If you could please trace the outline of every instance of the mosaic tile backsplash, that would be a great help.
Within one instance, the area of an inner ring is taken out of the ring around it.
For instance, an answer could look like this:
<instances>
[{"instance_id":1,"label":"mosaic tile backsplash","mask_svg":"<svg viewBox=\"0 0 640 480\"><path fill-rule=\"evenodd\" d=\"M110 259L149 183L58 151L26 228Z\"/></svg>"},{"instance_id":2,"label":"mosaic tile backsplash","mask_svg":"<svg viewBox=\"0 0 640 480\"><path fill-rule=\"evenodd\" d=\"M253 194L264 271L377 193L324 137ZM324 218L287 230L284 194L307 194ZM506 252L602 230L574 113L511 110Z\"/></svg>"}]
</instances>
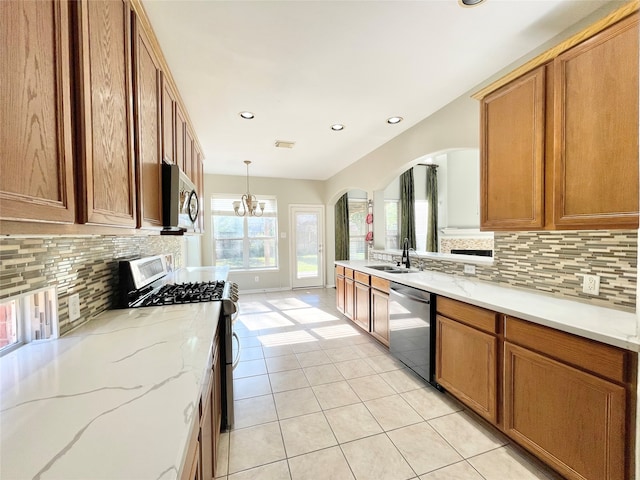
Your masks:
<instances>
[{"instance_id":1,"label":"mosaic tile backsplash","mask_svg":"<svg viewBox=\"0 0 640 480\"><path fill-rule=\"evenodd\" d=\"M137 236L62 236L40 237L9 237L0 239L0 299L10 297L42 287L56 285L58 293L58 305L60 335L65 333L103 311L113 306L117 294L118 274L118 260L138 256L144 256L162 253L172 253L176 267L183 265L184 238L176 236ZM73 323L69 321L68 308L68 296L79 292L81 308L81 317Z\"/></svg>"},{"instance_id":2,"label":"mosaic tile backsplash","mask_svg":"<svg viewBox=\"0 0 640 480\"><path fill-rule=\"evenodd\" d=\"M530 289L544 293L611 308L633 312L636 308L637 262L638 244L637 230L605 231L591 231L531 232L496 232L494 236L494 262L491 266L476 264L476 279L521 288ZM430 270L464 276L464 263L444 260L423 259L424 267ZM582 292L582 274L595 274L600 276L600 291L598 296L589 295ZM379 254L379 259L384 260L387 255Z\"/></svg>"}]
</instances>

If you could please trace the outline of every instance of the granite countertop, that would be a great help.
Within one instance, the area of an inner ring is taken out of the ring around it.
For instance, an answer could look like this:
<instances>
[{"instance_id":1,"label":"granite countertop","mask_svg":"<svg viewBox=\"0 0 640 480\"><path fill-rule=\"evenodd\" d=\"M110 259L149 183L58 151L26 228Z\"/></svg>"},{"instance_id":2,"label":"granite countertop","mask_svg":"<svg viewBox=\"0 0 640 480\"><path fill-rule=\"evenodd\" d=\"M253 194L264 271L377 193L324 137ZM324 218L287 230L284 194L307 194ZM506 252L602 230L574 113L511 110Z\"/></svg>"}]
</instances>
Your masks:
<instances>
[{"instance_id":1,"label":"granite countertop","mask_svg":"<svg viewBox=\"0 0 640 480\"><path fill-rule=\"evenodd\" d=\"M3 479L177 479L184 462L192 425L197 421L200 392L207 377L207 367L221 306L220 301L194 304L106 311L82 326L57 340L30 343L0 358L1 397L0 402L0 471ZM226 271L208 272L201 270L190 275L188 271L177 274L185 281L208 276L212 279L226 279Z\"/></svg>"},{"instance_id":2,"label":"granite countertop","mask_svg":"<svg viewBox=\"0 0 640 480\"><path fill-rule=\"evenodd\" d=\"M408 273L394 274L368 268L369 266L384 264L379 261L359 261L336 261L335 263L396 282L509 315L611 345L638 352L640 351L640 339L638 335L638 318L636 314L554 297L524 290L502 286L476 280L471 278L429 271L412 271Z\"/></svg>"}]
</instances>

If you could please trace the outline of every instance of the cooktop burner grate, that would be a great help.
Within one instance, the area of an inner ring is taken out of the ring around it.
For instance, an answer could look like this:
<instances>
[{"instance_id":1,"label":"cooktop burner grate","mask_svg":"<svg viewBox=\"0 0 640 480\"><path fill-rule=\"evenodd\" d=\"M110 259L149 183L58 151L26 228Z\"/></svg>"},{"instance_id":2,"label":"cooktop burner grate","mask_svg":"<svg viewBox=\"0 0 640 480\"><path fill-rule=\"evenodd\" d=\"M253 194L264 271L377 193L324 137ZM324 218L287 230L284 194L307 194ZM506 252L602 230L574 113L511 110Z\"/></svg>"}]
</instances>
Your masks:
<instances>
[{"instance_id":1,"label":"cooktop burner grate","mask_svg":"<svg viewBox=\"0 0 640 480\"><path fill-rule=\"evenodd\" d=\"M169 284L165 285L142 300L139 306L153 306L181 304L216 301L223 300L223 292L225 283L222 281L212 281L210 282L197 282L191 283Z\"/></svg>"}]
</instances>

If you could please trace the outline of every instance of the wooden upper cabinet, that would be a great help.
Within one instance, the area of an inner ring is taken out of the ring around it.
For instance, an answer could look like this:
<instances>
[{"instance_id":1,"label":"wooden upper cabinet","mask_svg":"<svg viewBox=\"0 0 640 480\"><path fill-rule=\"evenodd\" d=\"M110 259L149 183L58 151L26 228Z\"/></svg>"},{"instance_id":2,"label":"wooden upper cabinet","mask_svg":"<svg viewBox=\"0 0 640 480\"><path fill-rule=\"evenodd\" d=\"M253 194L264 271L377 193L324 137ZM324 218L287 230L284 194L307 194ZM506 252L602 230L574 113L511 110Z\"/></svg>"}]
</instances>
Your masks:
<instances>
[{"instance_id":1,"label":"wooden upper cabinet","mask_svg":"<svg viewBox=\"0 0 640 480\"><path fill-rule=\"evenodd\" d=\"M0 1L0 116L2 124L0 131L0 159L2 173L0 177L0 218L5 219L73 223L75 219L72 140L69 41L69 20L68 1Z\"/></svg>"},{"instance_id":2,"label":"wooden upper cabinet","mask_svg":"<svg viewBox=\"0 0 640 480\"><path fill-rule=\"evenodd\" d=\"M165 162L172 164L176 164L176 133L177 129L176 114L176 96L171 86L167 80L166 75L162 74L162 134L163 138L162 147L162 157Z\"/></svg>"},{"instance_id":3,"label":"wooden upper cabinet","mask_svg":"<svg viewBox=\"0 0 640 480\"><path fill-rule=\"evenodd\" d=\"M487 230L508 230L541 229L544 225L544 172L545 150L545 67L542 66L508 84L484 98L481 103L481 228Z\"/></svg>"},{"instance_id":4,"label":"wooden upper cabinet","mask_svg":"<svg viewBox=\"0 0 640 480\"><path fill-rule=\"evenodd\" d=\"M175 115L175 150L176 154L175 158L175 162L184 172L185 154L185 144L186 122L186 117L182 109L179 104L176 104Z\"/></svg>"},{"instance_id":5,"label":"wooden upper cabinet","mask_svg":"<svg viewBox=\"0 0 640 480\"><path fill-rule=\"evenodd\" d=\"M565 228L638 228L638 222L638 50L638 12L560 55L554 60L555 124L555 226Z\"/></svg>"},{"instance_id":6,"label":"wooden upper cabinet","mask_svg":"<svg viewBox=\"0 0 640 480\"><path fill-rule=\"evenodd\" d=\"M184 144L185 151L184 162L184 166L183 170L188 177L193 181L193 170L194 144L193 140L194 136L188 124L185 127L185 146Z\"/></svg>"},{"instance_id":7,"label":"wooden upper cabinet","mask_svg":"<svg viewBox=\"0 0 640 480\"><path fill-rule=\"evenodd\" d=\"M137 181L140 200L138 204L138 227L162 227L161 167L162 159L161 102L161 71L158 60L146 34L137 21L134 21L134 88L137 143Z\"/></svg>"},{"instance_id":8,"label":"wooden upper cabinet","mask_svg":"<svg viewBox=\"0 0 640 480\"><path fill-rule=\"evenodd\" d=\"M197 180L196 184L195 184L199 200L198 220L196 226L197 231L204 232L204 168L203 161L204 159L199 149L197 149L197 156L196 160L197 170L196 176Z\"/></svg>"},{"instance_id":9,"label":"wooden upper cabinet","mask_svg":"<svg viewBox=\"0 0 640 480\"><path fill-rule=\"evenodd\" d=\"M78 219L80 223L88 223L136 227L133 138L133 125L131 95L131 13L128 1L92 1L84 0L75 4L77 25L78 67L79 117L78 164L80 168Z\"/></svg>"},{"instance_id":10,"label":"wooden upper cabinet","mask_svg":"<svg viewBox=\"0 0 640 480\"><path fill-rule=\"evenodd\" d=\"M551 60L488 94L481 101L481 229L486 230L595 229L638 228L639 193L638 170L638 74L639 68L638 11L595 34L586 29L587 39L557 53L549 53Z\"/></svg>"}]
</instances>

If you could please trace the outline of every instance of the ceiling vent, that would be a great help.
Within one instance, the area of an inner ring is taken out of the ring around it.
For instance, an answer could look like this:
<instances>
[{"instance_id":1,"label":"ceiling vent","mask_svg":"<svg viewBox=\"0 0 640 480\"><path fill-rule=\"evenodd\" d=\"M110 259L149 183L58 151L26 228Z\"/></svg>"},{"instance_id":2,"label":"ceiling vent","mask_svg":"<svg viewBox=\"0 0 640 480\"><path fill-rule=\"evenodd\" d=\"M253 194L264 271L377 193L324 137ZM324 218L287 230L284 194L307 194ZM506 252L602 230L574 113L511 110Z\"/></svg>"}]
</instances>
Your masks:
<instances>
[{"instance_id":1,"label":"ceiling vent","mask_svg":"<svg viewBox=\"0 0 640 480\"><path fill-rule=\"evenodd\" d=\"M292 149L295 144L295 142L287 141L276 140L275 142L275 146L279 148L285 148Z\"/></svg>"}]
</instances>

